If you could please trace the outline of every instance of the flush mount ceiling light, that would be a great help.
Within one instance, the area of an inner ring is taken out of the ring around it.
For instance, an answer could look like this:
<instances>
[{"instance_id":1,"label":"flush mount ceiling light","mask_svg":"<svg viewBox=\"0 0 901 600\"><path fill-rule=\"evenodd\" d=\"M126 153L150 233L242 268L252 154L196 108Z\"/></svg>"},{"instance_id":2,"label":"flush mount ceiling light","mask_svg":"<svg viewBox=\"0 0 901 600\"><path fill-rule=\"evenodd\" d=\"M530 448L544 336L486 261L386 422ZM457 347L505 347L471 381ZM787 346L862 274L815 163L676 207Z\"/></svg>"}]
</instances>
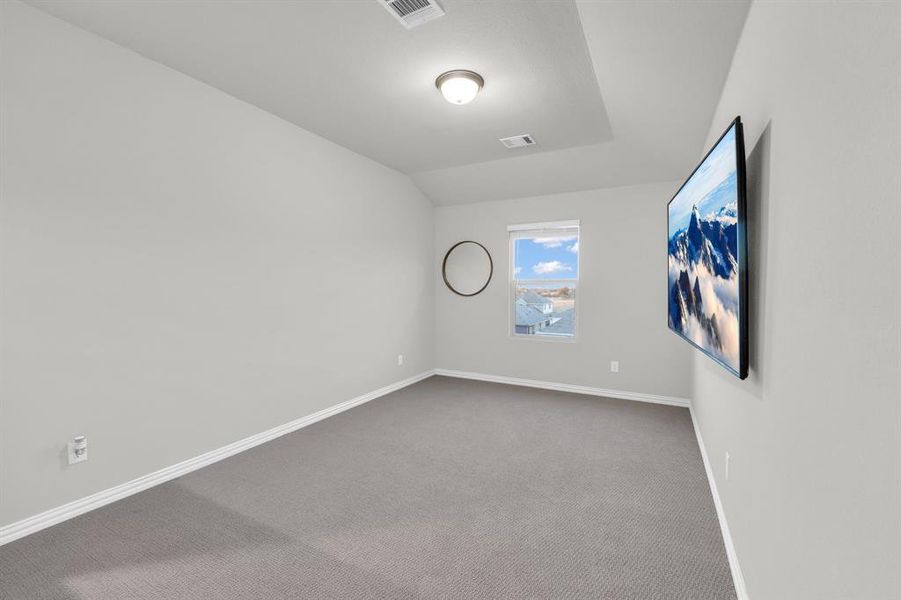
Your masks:
<instances>
[{"instance_id":1,"label":"flush mount ceiling light","mask_svg":"<svg viewBox=\"0 0 901 600\"><path fill-rule=\"evenodd\" d=\"M439 75L435 83L445 99L450 103L460 105L469 103L474 99L484 84L483 78L477 73L467 70L452 70Z\"/></svg>"}]
</instances>

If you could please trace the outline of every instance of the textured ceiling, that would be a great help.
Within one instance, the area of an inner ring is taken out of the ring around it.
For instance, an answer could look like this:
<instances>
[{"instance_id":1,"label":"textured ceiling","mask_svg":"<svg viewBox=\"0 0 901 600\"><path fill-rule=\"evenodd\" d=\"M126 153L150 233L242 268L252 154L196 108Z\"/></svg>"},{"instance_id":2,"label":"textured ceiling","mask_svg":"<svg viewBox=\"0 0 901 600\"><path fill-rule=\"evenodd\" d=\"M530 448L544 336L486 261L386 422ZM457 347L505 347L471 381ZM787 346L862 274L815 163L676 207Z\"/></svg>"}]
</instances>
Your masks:
<instances>
[{"instance_id":1,"label":"textured ceiling","mask_svg":"<svg viewBox=\"0 0 901 600\"><path fill-rule=\"evenodd\" d=\"M748 1L696 2L666 0L573 2L439 0L448 15L407 31L374 0L335 1L241 0L27 0L31 4L409 175L436 204L450 204L678 179L686 175L698 158L747 12ZM472 104L458 107L445 102L434 87L435 76L452 68L469 68L484 75L487 85ZM497 138L532 133L539 145L514 151L504 148Z\"/></svg>"},{"instance_id":2,"label":"textured ceiling","mask_svg":"<svg viewBox=\"0 0 901 600\"><path fill-rule=\"evenodd\" d=\"M610 130L576 9L572 2L472 2L444 0L447 16L408 31L374 0L314 2L228 1L34 0L32 4L369 157L408 173L498 159L510 155L498 138L530 132L541 144L524 152L538 152L610 140ZM473 69L484 76L486 85L472 105L456 106L445 102L433 84L439 73L456 68Z\"/></svg>"},{"instance_id":3,"label":"textured ceiling","mask_svg":"<svg viewBox=\"0 0 901 600\"><path fill-rule=\"evenodd\" d=\"M613 133L613 139L594 144L471 165L413 173L413 179L436 204L453 204L684 179L703 154L703 146L744 22L750 2L698 2L663 0L624 1L606 0L602 2L577 2L584 32Z\"/></svg>"}]
</instances>

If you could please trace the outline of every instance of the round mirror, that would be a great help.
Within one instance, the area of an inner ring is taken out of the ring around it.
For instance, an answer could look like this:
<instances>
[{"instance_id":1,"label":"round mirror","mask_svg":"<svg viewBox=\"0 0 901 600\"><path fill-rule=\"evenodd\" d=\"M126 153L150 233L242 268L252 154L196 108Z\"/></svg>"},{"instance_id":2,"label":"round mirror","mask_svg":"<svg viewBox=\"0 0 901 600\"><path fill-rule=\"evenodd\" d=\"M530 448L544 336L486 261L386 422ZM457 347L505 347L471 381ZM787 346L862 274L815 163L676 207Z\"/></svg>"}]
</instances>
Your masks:
<instances>
[{"instance_id":1,"label":"round mirror","mask_svg":"<svg viewBox=\"0 0 901 600\"><path fill-rule=\"evenodd\" d=\"M483 245L473 241L461 241L450 248L444 258L442 269L444 281L448 288L455 293L462 296L473 296L483 291L488 285L493 273L493 264L490 254Z\"/></svg>"}]
</instances>

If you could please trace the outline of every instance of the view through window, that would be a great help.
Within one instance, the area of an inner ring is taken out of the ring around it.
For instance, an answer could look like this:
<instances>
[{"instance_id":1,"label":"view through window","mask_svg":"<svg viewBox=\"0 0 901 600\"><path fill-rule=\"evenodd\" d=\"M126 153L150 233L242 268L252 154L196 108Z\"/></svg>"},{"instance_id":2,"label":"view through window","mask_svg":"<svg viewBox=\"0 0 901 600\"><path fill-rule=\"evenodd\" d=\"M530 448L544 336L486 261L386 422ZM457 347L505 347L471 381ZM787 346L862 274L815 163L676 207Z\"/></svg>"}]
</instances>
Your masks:
<instances>
[{"instance_id":1,"label":"view through window","mask_svg":"<svg viewBox=\"0 0 901 600\"><path fill-rule=\"evenodd\" d=\"M511 253L511 327L513 335L570 338L575 336L576 296L579 274L579 221L509 226Z\"/></svg>"}]
</instances>

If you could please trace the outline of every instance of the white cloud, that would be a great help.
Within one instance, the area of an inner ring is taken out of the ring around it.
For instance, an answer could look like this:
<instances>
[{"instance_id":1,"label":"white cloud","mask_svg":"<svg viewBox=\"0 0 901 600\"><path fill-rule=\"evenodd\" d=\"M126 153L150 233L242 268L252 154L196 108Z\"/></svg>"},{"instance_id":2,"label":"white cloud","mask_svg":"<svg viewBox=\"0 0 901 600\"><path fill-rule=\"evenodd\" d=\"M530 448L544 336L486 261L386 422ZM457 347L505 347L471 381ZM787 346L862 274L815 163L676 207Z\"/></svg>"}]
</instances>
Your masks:
<instances>
[{"instance_id":1,"label":"white cloud","mask_svg":"<svg viewBox=\"0 0 901 600\"><path fill-rule=\"evenodd\" d=\"M556 248L560 247L565 243L576 239L576 236L564 236L562 237L546 237L532 238L533 242L541 245L546 248Z\"/></svg>"},{"instance_id":2,"label":"white cloud","mask_svg":"<svg viewBox=\"0 0 901 600\"><path fill-rule=\"evenodd\" d=\"M515 267L514 272L515 275L519 275L521 273L522 269L522 267Z\"/></svg>"},{"instance_id":3,"label":"white cloud","mask_svg":"<svg viewBox=\"0 0 901 600\"><path fill-rule=\"evenodd\" d=\"M727 280L713 275L701 265L688 265L669 257L669 286L673 283L682 269L688 272L690 282L694 282L697 277L705 315L709 318L716 315L722 350L715 349L703 328L694 316L690 316L685 326L686 336L700 346L723 359L735 369L739 368L739 344L738 317L735 311L737 306L737 281L735 277Z\"/></svg>"},{"instance_id":4,"label":"white cloud","mask_svg":"<svg viewBox=\"0 0 901 600\"><path fill-rule=\"evenodd\" d=\"M540 262L532 267L533 271L537 274L548 274L567 271L573 271L572 267L560 261L554 261Z\"/></svg>"},{"instance_id":5,"label":"white cloud","mask_svg":"<svg viewBox=\"0 0 901 600\"><path fill-rule=\"evenodd\" d=\"M579 254L579 241L577 240L576 242L567 248L567 250L575 254Z\"/></svg>"},{"instance_id":6,"label":"white cloud","mask_svg":"<svg viewBox=\"0 0 901 600\"><path fill-rule=\"evenodd\" d=\"M719 221L726 225L737 224L737 202L729 202L715 212L711 210L704 219L708 221Z\"/></svg>"}]
</instances>

